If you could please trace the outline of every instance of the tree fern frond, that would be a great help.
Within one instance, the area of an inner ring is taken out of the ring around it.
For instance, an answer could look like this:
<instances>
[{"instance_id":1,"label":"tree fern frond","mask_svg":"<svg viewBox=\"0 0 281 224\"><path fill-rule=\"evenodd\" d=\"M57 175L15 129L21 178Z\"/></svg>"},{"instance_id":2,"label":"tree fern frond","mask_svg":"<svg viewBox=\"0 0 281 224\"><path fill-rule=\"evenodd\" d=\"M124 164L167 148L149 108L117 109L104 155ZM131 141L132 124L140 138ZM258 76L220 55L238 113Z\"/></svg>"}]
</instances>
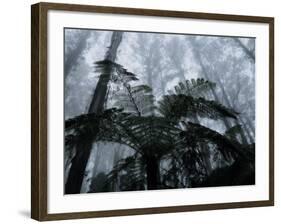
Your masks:
<instances>
[{"instance_id":1,"label":"tree fern frond","mask_svg":"<svg viewBox=\"0 0 281 224\"><path fill-rule=\"evenodd\" d=\"M174 94L181 95L179 94L196 97L200 97L204 96L205 93L209 91L213 88L215 87L215 83L209 81L202 78L199 78L195 79L187 80L184 82L179 82L174 88L174 92L171 93Z\"/></svg>"},{"instance_id":2,"label":"tree fern frond","mask_svg":"<svg viewBox=\"0 0 281 224\"><path fill-rule=\"evenodd\" d=\"M114 106L120 108L124 109L127 112L132 113L138 116L144 116L151 115L151 113L155 110L154 101L154 97L152 93L152 89L148 86L146 85L142 85L132 86L128 84L125 84L122 90L118 91L115 96L116 100Z\"/></svg>"},{"instance_id":3,"label":"tree fern frond","mask_svg":"<svg viewBox=\"0 0 281 224\"><path fill-rule=\"evenodd\" d=\"M139 189L143 189L146 181L145 178L145 166L144 162L141 158L136 155L135 155L119 160L112 170L107 176L107 184L110 184L116 182L118 178L122 184L120 184L121 190L129 190L133 189L135 190Z\"/></svg>"},{"instance_id":4,"label":"tree fern frond","mask_svg":"<svg viewBox=\"0 0 281 224\"><path fill-rule=\"evenodd\" d=\"M194 98L191 96L181 94L177 95L165 95L159 103L159 112L163 115L168 118L172 118L179 119L182 117L191 117L196 116L205 117L216 120L223 117L228 117L236 119L238 113L233 110L226 107L214 101L205 100L204 98Z\"/></svg>"},{"instance_id":5,"label":"tree fern frond","mask_svg":"<svg viewBox=\"0 0 281 224\"><path fill-rule=\"evenodd\" d=\"M231 158L229 157L235 158L238 156L243 159L248 159L248 155L244 152L243 147L238 141L231 140L229 139L225 136L211 129L201 125L189 122L186 126L186 130L182 134L186 141L188 145L200 142L211 143L216 144L218 149L222 154L227 161Z\"/></svg>"},{"instance_id":6,"label":"tree fern frond","mask_svg":"<svg viewBox=\"0 0 281 224\"><path fill-rule=\"evenodd\" d=\"M179 137L179 134L181 130L176 127L175 123L162 117L149 116L145 117L135 116L131 114L125 113L121 110L114 109L103 111L105 112L101 115L90 114L77 117L66 122L69 129L72 128L72 130L69 134L65 136L65 141L66 145L74 145L86 138L93 136L95 136L95 141L105 141L114 142L127 145L137 152L142 153L141 151L145 148L151 148L156 151L150 153L163 153L170 148Z\"/></svg>"},{"instance_id":7,"label":"tree fern frond","mask_svg":"<svg viewBox=\"0 0 281 224\"><path fill-rule=\"evenodd\" d=\"M112 122L117 119L120 119L120 117L124 117L129 116L128 114L124 113L123 113L121 109L113 108L106 110L100 115L98 115L94 113L89 114L85 114L69 119L65 121L65 131L66 129L65 144L68 146L77 144L78 141L82 141L86 138L98 133L100 128L100 127L105 128L107 127L109 122Z\"/></svg>"},{"instance_id":8,"label":"tree fern frond","mask_svg":"<svg viewBox=\"0 0 281 224\"><path fill-rule=\"evenodd\" d=\"M127 83L132 81L136 81L138 80L137 75L131 72L129 72L121 65L107 59L105 60L95 62L95 71L102 75L110 76L110 80L115 83Z\"/></svg>"},{"instance_id":9,"label":"tree fern frond","mask_svg":"<svg viewBox=\"0 0 281 224\"><path fill-rule=\"evenodd\" d=\"M236 125L232 127L225 131L225 136L229 138L229 139L236 140L237 140L237 139L243 130L241 125L239 124L237 125Z\"/></svg>"},{"instance_id":10,"label":"tree fern frond","mask_svg":"<svg viewBox=\"0 0 281 224\"><path fill-rule=\"evenodd\" d=\"M152 88L147 85L137 85L139 86L135 86L131 87L131 90L133 94L140 93L138 92L142 93L147 92L145 93L150 93L152 92Z\"/></svg>"}]
</instances>

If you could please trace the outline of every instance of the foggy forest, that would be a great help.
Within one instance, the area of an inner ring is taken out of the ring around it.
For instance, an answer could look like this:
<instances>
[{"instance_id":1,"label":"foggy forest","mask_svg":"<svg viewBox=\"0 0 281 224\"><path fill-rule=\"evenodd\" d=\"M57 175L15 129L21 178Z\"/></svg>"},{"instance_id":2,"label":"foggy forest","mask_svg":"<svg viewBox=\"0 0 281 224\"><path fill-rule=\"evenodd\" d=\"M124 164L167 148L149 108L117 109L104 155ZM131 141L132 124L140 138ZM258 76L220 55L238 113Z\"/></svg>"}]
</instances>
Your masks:
<instances>
[{"instance_id":1,"label":"foggy forest","mask_svg":"<svg viewBox=\"0 0 281 224\"><path fill-rule=\"evenodd\" d=\"M174 34L65 28L64 33L64 143L64 191L67 194L152 190L249 185L255 184L255 38L246 37L213 36L189 34Z\"/></svg>"}]
</instances>

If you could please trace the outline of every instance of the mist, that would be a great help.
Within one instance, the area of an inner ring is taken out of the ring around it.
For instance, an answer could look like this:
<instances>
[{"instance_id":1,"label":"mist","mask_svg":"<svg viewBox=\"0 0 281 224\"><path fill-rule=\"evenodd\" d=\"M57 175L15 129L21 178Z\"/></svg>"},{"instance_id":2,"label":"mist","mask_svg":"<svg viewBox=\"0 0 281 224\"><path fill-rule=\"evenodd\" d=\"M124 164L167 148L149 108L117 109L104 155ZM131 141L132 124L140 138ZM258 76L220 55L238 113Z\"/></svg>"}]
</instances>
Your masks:
<instances>
[{"instance_id":1,"label":"mist","mask_svg":"<svg viewBox=\"0 0 281 224\"><path fill-rule=\"evenodd\" d=\"M199 124L231 139L241 147L253 146L255 142L255 38L245 37L211 36L133 32L124 32L78 29L65 29L64 36L65 49L64 54L64 68L65 86L64 111L65 121L82 115L94 113L98 114L102 111L113 108L122 109L122 113L133 114L133 109L127 105L120 103L121 95L123 98L126 85L119 85L123 80L108 81L104 94L96 96L96 91L101 85L101 70L97 68L97 62L109 59L134 75L134 79L130 80L130 88L142 85L152 88L146 99L155 106L138 111L140 117L147 117L165 118L160 109L165 97L183 93L176 86L189 80L191 84L201 80L205 80L213 84L195 99L212 101L229 108L235 115L235 120L230 116L222 116L218 119L211 116L200 116L200 114L180 116L174 128L185 131L189 130L186 124ZM88 156L86 160L83 178L79 193L85 193L111 191L142 190L147 190L149 183L147 175L140 170L146 170L148 165L142 162L135 145L128 143L120 137L120 142L101 138L89 142ZM200 154L200 159L195 163L193 168L176 165L177 169L176 173L170 174L175 152L162 153L159 157L159 169L157 187L163 189L190 187L210 186L215 186L220 184L206 184L207 179L224 167L230 169L238 157L235 153L231 152L228 160L219 147L207 142L204 147L201 142L198 147L207 149ZM78 154L79 146L70 146L65 145L65 183L67 183L70 171ZM121 164L133 158L138 167L129 168L113 174L113 170ZM92 105L102 98L102 110ZM114 176L114 179L106 189L102 185ZM136 172L135 176L128 176L129 171ZM74 133L72 131L65 131L66 135ZM197 169L196 175L191 169Z\"/></svg>"}]
</instances>

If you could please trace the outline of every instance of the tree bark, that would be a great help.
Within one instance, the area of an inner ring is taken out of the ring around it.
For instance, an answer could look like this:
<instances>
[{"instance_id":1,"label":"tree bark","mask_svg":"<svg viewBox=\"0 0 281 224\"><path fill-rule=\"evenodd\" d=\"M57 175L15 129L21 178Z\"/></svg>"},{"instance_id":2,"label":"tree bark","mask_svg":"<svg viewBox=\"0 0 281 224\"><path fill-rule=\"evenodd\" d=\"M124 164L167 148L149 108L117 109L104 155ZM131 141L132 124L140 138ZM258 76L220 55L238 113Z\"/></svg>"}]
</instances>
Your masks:
<instances>
[{"instance_id":1,"label":"tree bark","mask_svg":"<svg viewBox=\"0 0 281 224\"><path fill-rule=\"evenodd\" d=\"M146 157L146 163L147 181L147 188L148 190L152 190L159 189L160 179L159 164L158 159L154 156L150 156Z\"/></svg>"},{"instance_id":2,"label":"tree bark","mask_svg":"<svg viewBox=\"0 0 281 224\"><path fill-rule=\"evenodd\" d=\"M89 139L82 142L80 142L76 147L77 149L76 154L73 158L68 177L65 187L65 194L76 194L80 193L81 186L84 178L84 174L87 164L88 158L90 155L91 149L92 148L87 146L90 145L92 146L92 142L91 139Z\"/></svg>"},{"instance_id":3,"label":"tree bark","mask_svg":"<svg viewBox=\"0 0 281 224\"><path fill-rule=\"evenodd\" d=\"M103 112L103 109L106 97L107 91L107 86L109 82L110 78L110 71L109 71L105 74L101 75L94 91L93 97L91 102L90 105L88 113L95 113L99 114ZM107 53L106 54L105 60L109 60L113 62L115 61L117 54L117 50L122 40L122 37L123 33L121 32L114 31L112 35L111 42L111 44Z\"/></svg>"},{"instance_id":4,"label":"tree bark","mask_svg":"<svg viewBox=\"0 0 281 224\"><path fill-rule=\"evenodd\" d=\"M76 150L76 154L73 159L73 163L72 163L66 185L65 186L65 194L76 194L80 193L81 187L83 182L84 174L90 155L92 147L92 144L95 139L98 129L96 134L91 137L82 143L77 145ZM89 108L88 113L93 113L100 114L103 112L106 96L107 90L107 86L110 79L109 75L107 76L101 75L94 91L93 97ZM115 61L117 54L117 50L121 42L123 33L121 32L114 31L111 40L111 44L106 54L105 59Z\"/></svg>"}]
</instances>

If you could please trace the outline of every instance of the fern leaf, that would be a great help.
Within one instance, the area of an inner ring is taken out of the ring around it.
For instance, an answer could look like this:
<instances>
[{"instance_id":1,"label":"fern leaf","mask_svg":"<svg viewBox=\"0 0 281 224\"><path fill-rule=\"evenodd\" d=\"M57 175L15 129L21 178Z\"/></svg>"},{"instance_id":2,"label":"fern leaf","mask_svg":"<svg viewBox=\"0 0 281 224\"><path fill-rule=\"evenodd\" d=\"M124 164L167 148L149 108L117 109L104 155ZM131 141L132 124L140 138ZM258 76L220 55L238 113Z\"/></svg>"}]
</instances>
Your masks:
<instances>
[{"instance_id":1,"label":"fern leaf","mask_svg":"<svg viewBox=\"0 0 281 224\"><path fill-rule=\"evenodd\" d=\"M168 95L164 96L162 100L159 103L159 112L163 115L168 118L172 118L179 119L182 117L192 117L196 115L201 117L205 117L216 120L223 117L229 117L235 119L238 113L233 110L226 107L214 101L205 100L204 98L194 98L191 96L181 94L179 95Z\"/></svg>"}]
</instances>

